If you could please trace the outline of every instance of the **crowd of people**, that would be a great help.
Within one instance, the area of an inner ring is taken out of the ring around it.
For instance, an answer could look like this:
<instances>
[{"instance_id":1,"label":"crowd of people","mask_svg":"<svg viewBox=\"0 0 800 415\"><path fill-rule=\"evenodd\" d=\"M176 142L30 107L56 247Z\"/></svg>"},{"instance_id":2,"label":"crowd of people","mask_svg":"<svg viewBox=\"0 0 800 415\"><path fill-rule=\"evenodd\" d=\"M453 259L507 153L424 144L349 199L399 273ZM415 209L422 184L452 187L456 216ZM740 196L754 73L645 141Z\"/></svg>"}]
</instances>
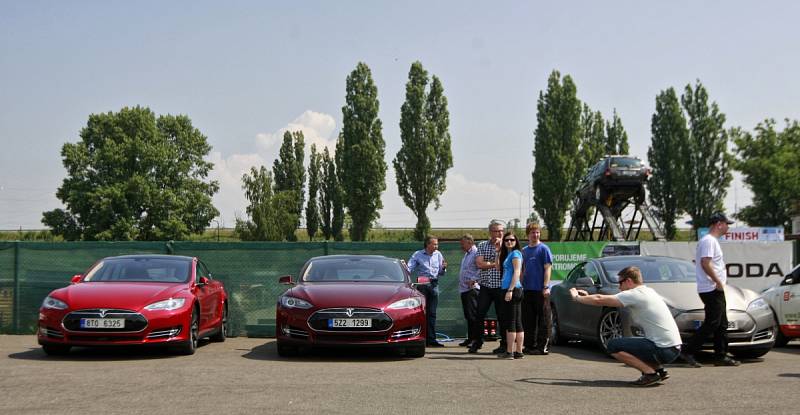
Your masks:
<instances>
[{"instance_id":1,"label":"crowd of people","mask_svg":"<svg viewBox=\"0 0 800 415\"><path fill-rule=\"evenodd\" d=\"M549 300L553 257L550 248L541 241L541 229L538 223L529 223L525 230L529 243L523 248L514 232L506 231L503 221L492 220L488 228L490 238L476 245L473 235L464 234L459 242L464 253L461 262L458 285L467 331L466 339L458 346L468 347L468 353L477 353L483 347L484 321L493 305L497 318L497 331L500 345L492 351L500 359L521 359L528 355L546 355L550 353L551 322ZM631 319L641 326L645 334L641 337L624 337L610 340L606 348L612 357L640 371L642 376L630 383L635 386L650 386L664 381L670 376L663 366L680 358L691 367L702 367L693 356L709 336L714 338L715 366L738 366L739 362L727 355L727 327L725 293L726 271L722 251L717 239L726 233L731 222L723 213L714 213L709 220L709 234L699 241L695 257L698 293L705 306L705 320L688 344L682 343L678 328L667 306L658 294L644 284L641 271L633 266L621 270L618 275L619 293L614 295L590 294L573 288L569 291L573 300L584 304L628 309ZM438 238L430 236L425 239L424 249L415 252L407 263L413 276L427 276L431 284L419 286L426 299L427 347L444 347L436 338L435 326L439 292L438 281L445 274L447 263L438 248Z\"/></svg>"}]
</instances>

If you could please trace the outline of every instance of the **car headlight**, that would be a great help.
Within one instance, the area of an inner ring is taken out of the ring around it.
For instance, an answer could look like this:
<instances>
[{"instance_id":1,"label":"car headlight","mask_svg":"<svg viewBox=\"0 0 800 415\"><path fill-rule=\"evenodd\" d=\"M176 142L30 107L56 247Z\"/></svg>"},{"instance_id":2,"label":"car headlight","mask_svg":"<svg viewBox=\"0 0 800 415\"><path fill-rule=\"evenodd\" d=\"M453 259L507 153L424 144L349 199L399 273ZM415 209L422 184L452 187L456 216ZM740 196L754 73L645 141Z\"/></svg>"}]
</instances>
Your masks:
<instances>
[{"instance_id":1,"label":"car headlight","mask_svg":"<svg viewBox=\"0 0 800 415\"><path fill-rule=\"evenodd\" d=\"M64 301L62 301L49 296L47 296L44 300L41 307L46 309L50 309L63 310L69 307Z\"/></svg>"},{"instance_id":2,"label":"car headlight","mask_svg":"<svg viewBox=\"0 0 800 415\"><path fill-rule=\"evenodd\" d=\"M746 310L748 313L756 311L767 311L771 308L770 307L766 301L762 298L757 298L748 305Z\"/></svg>"},{"instance_id":3,"label":"car headlight","mask_svg":"<svg viewBox=\"0 0 800 415\"><path fill-rule=\"evenodd\" d=\"M280 299L281 305L286 308L291 308L308 309L314 306L310 303L301 299L289 296L281 296Z\"/></svg>"},{"instance_id":4,"label":"car headlight","mask_svg":"<svg viewBox=\"0 0 800 415\"><path fill-rule=\"evenodd\" d=\"M421 301L417 298L410 298L405 299L394 302L385 308L389 309L413 309L418 307L421 305Z\"/></svg>"},{"instance_id":5,"label":"car headlight","mask_svg":"<svg viewBox=\"0 0 800 415\"><path fill-rule=\"evenodd\" d=\"M158 310L174 310L182 307L185 302L185 298L172 298L154 303L153 303L143 308L151 311Z\"/></svg>"}]
</instances>

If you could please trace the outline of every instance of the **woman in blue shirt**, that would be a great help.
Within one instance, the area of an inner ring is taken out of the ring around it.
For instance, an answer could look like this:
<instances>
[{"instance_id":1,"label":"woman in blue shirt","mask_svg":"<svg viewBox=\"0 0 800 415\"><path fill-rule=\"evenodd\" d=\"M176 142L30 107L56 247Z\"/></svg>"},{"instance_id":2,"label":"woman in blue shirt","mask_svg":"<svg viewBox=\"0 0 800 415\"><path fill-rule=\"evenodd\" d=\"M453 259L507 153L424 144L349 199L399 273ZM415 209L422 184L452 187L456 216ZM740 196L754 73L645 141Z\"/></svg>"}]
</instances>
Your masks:
<instances>
[{"instance_id":1,"label":"woman in blue shirt","mask_svg":"<svg viewBox=\"0 0 800 415\"><path fill-rule=\"evenodd\" d=\"M498 263L498 267L502 264L502 276L501 289L505 291L505 301L501 318L506 322L507 331L506 336L506 352L498 354L498 358L513 359L520 359L525 356L522 352L524 339L524 329L522 323L522 310L521 306L523 295L523 291L520 277L522 272L523 258L519 242L514 233L509 231L504 235Z\"/></svg>"}]
</instances>

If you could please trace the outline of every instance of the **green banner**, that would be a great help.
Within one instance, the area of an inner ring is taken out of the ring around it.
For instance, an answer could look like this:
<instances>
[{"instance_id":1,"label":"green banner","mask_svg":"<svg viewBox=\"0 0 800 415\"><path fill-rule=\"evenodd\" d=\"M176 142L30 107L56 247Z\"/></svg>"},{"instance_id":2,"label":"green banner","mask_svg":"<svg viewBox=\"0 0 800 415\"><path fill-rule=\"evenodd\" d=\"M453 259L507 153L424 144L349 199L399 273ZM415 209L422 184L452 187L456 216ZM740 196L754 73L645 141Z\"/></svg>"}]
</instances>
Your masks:
<instances>
[{"instance_id":1,"label":"green banner","mask_svg":"<svg viewBox=\"0 0 800 415\"><path fill-rule=\"evenodd\" d=\"M550 248L553 255L553 264L551 278L553 280L563 280L575 265L588 259L602 256L603 250L608 242L550 242L546 243Z\"/></svg>"}]
</instances>

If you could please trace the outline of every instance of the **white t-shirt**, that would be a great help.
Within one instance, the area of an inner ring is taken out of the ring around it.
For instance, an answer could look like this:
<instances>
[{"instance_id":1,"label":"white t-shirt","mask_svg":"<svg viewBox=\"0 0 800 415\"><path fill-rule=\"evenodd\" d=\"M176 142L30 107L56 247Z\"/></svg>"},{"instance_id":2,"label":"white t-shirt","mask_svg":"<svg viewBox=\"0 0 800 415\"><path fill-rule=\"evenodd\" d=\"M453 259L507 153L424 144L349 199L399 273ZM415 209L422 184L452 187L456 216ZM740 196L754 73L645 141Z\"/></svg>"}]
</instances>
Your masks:
<instances>
[{"instance_id":1,"label":"white t-shirt","mask_svg":"<svg viewBox=\"0 0 800 415\"><path fill-rule=\"evenodd\" d=\"M665 302L654 290L643 285L615 294L617 299L629 310L633 323L644 331L644 337L652 341L659 347L664 348L678 346L682 343L678 327Z\"/></svg>"},{"instance_id":2,"label":"white t-shirt","mask_svg":"<svg viewBox=\"0 0 800 415\"><path fill-rule=\"evenodd\" d=\"M718 240L712 234L707 234L697 244L695 260L697 288L698 293L704 293L714 291L716 288L714 281L708 276L702 266L701 259L707 257L711 258L711 265L720 281L726 284L727 276L726 267L723 258L723 254Z\"/></svg>"}]
</instances>

